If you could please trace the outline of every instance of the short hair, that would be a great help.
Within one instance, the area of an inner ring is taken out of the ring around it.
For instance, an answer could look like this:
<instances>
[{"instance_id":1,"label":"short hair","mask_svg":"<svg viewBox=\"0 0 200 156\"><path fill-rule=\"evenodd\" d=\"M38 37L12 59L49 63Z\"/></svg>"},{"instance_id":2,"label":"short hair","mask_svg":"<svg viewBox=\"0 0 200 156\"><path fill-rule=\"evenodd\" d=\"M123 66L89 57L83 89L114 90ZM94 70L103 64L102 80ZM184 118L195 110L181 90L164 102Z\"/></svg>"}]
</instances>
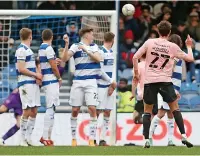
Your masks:
<instances>
[{"instance_id":1,"label":"short hair","mask_svg":"<svg viewBox=\"0 0 200 156\"><path fill-rule=\"evenodd\" d=\"M32 30L28 28L22 28L19 33L21 41L22 40L27 40L30 36L32 34Z\"/></svg>"},{"instance_id":2,"label":"short hair","mask_svg":"<svg viewBox=\"0 0 200 156\"><path fill-rule=\"evenodd\" d=\"M176 34L172 34L169 38L168 41L169 41L176 44L181 48L182 46L182 40L180 36Z\"/></svg>"},{"instance_id":3,"label":"short hair","mask_svg":"<svg viewBox=\"0 0 200 156\"><path fill-rule=\"evenodd\" d=\"M80 37L84 37L82 36L87 33L93 32L93 29L88 27L87 27L80 29L79 34Z\"/></svg>"},{"instance_id":4,"label":"short hair","mask_svg":"<svg viewBox=\"0 0 200 156\"><path fill-rule=\"evenodd\" d=\"M44 29L42 32L42 40L47 41L51 39L53 35L53 33L51 29Z\"/></svg>"},{"instance_id":5,"label":"short hair","mask_svg":"<svg viewBox=\"0 0 200 156\"><path fill-rule=\"evenodd\" d=\"M115 34L111 32L106 32L104 35L104 41L107 42L112 42L115 36Z\"/></svg>"},{"instance_id":6,"label":"short hair","mask_svg":"<svg viewBox=\"0 0 200 156\"><path fill-rule=\"evenodd\" d=\"M161 36L168 36L170 33L172 26L170 22L166 21L162 21L157 25L159 33Z\"/></svg>"}]
</instances>

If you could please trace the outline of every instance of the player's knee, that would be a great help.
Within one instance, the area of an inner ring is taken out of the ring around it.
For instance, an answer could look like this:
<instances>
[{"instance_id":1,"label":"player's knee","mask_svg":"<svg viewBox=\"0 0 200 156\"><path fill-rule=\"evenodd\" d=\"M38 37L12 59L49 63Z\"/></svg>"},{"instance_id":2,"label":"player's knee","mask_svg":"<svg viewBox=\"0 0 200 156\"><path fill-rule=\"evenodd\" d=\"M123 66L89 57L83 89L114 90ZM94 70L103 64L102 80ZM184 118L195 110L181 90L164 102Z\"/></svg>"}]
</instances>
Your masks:
<instances>
[{"instance_id":1,"label":"player's knee","mask_svg":"<svg viewBox=\"0 0 200 156\"><path fill-rule=\"evenodd\" d=\"M104 117L110 117L110 114L111 110L104 110Z\"/></svg>"},{"instance_id":2,"label":"player's knee","mask_svg":"<svg viewBox=\"0 0 200 156\"><path fill-rule=\"evenodd\" d=\"M2 105L0 108L0 113L8 112L6 111L8 110L7 107L4 105Z\"/></svg>"},{"instance_id":3,"label":"player's knee","mask_svg":"<svg viewBox=\"0 0 200 156\"><path fill-rule=\"evenodd\" d=\"M30 116L33 118L36 118L37 112L37 107L33 107L35 108L31 108L31 112Z\"/></svg>"},{"instance_id":4,"label":"player's knee","mask_svg":"<svg viewBox=\"0 0 200 156\"><path fill-rule=\"evenodd\" d=\"M157 115L159 119L160 117L160 119L163 118L166 112L163 110L159 110Z\"/></svg>"},{"instance_id":5,"label":"player's knee","mask_svg":"<svg viewBox=\"0 0 200 156\"><path fill-rule=\"evenodd\" d=\"M80 110L80 108L78 107L73 107L72 110L72 117L77 117Z\"/></svg>"},{"instance_id":6,"label":"player's knee","mask_svg":"<svg viewBox=\"0 0 200 156\"><path fill-rule=\"evenodd\" d=\"M169 119L173 119L173 114L170 110L167 114L167 115Z\"/></svg>"},{"instance_id":7,"label":"player's knee","mask_svg":"<svg viewBox=\"0 0 200 156\"><path fill-rule=\"evenodd\" d=\"M54 107L49 107L51 108L47 108L46 112L46 116L51 119L54 119L55 110Z\"/></svg>"},{"instance_id":8,"label":"player's knee","mask_svg":"<svg viewBox=\"0 0 200 156\"><path fill-rule=\"evenodd\" d=\"M94 106L89 106L88 109L89 112L91 117L96 117L96 107Z\"/></svg>"}]
</instances>

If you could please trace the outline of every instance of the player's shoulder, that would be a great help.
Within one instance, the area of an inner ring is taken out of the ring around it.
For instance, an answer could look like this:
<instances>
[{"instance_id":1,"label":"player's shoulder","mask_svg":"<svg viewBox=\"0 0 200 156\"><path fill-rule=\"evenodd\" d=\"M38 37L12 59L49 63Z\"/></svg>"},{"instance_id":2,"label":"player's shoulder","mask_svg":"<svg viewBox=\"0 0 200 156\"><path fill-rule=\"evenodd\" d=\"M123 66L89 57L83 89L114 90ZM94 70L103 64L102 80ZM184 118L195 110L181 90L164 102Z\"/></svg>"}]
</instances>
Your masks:
<instances>
[{"instance_id":1,"label":"player's shoulder","mask_svg":"<svg viewBox=\"0 0 200 156\"><path fill-rule=\"evenodd\" d=\"M17 47L16 51L25 51L29 49L31 49L26 46L22 44L21 44Z\"/></svg>"},{"instance_id":2,"label":"player's shoulder","mask_svg":"<svg viewBox=\"0 0 200 156\"><path fill-rule=\"evenodd\" d=\"M46 44L41 44L39 48L39 50L46 50L52 48L50 45Z\"/></svg>"}]
</instances>

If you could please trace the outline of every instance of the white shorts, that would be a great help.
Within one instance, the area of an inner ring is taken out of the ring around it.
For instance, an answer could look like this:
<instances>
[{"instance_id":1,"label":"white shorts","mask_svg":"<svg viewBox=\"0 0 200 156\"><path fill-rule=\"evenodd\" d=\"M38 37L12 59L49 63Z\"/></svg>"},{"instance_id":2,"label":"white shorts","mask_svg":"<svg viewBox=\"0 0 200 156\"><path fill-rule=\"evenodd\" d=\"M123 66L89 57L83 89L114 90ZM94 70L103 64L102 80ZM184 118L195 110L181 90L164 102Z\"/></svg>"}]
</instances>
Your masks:
<instances>
[{"instance_id":1,"label":"white shorts","mask_svg":"<svg viewBox=\"0 0 200 156\"><path fill-rule=\"evenodd\" d=\"M88 79L86 80L73 80L73 82L70 93L70 97L69 104L74 107L79 107L83 105L83 103L86 103L87 106L97 106L98 102L97 87L97 83L96 79Z\"/></svg>"},{"instance_id":2,"label":"white shorts","mask_svg":"<svg viewBox=\"0 0 200 156\"><path fill-rule=\"evenodd\" d=\"M168 104L169 103L164 102L162 97L158 92L158 97L157 95L158 101L158 109L162 109L161 108L165 110L170 110L170 108Z\"/></svg>"},{"instance_id":3,"label":"white shorts","mask_svg":"<svg viewBox=\"0 0 200 156\"><path fill-rule=\"evenodd\" d=\"M54 106L58 106L60 105L59 94L59 83L54 83L47 85L43 87L45 93L46 101L46 107L49 108L51 108L54 104Z\"/></svg>"},{"instance_id":4,"label":"white shorts","mask_svg":"<svg viewBox=\"0 0 200 156\"><path fill-rule=\"evenodd\" d=\"M102 110L112 110L114 105L113 102L114 102L115 90L111 96L108 96L108 87L106 88L98 88L98 104L97 109Z\"/></svg>"},{"instance_id":5,"label":"white shorts","mask_svg":"<svg viewBox=\"0 0 200 156\"><path fill-rule=\"evenodd\" d=\"M41 106L40 99L40 89L38 85L36 84L26 84L24 85L19 87L20 98L22 103L22 109L33 108L33 107L37 107Z\"/></svg>"}]
</instances>

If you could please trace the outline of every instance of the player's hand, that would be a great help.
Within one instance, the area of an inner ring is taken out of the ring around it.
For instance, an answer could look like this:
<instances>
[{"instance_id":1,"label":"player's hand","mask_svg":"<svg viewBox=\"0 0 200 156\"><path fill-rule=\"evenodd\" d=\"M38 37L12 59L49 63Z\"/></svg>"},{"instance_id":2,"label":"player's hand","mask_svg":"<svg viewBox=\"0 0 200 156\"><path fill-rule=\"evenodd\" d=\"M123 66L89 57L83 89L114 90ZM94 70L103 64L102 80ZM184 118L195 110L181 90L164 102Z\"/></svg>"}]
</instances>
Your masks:
<instances>
[{"instance_id":1,"label":"player's hand","mask_svg":"<svg viewBox=\"0 0 200 156\"><path fill-rule=\"evenodd\" d=\"M78 48L81 49L85 52L87 52L87 50L85 46L83 45L79 45Z\"/></svg>"},{"instance_id":2,"label":"player's hand","mask_svg":"<svg viewBox=\"0 0 200 156\"><path fill-rule=\"evenodd\" d=\"M111 86L109 86L108 91L108 96L111 96L113 93L115 89Z\"/></svg>"},{"instance_id":3,"label":"player's hand","mask_svg":"<svg viewBox=\"0 0 200 156\"><path fill-rule=\"evenodd\" d=\"M185 42L187 47L190 46L188 47L192 47L193 43L192 38L191 39L190 35L188 35L186 41Z\"/></svg>"},{"instance_id":4,"label":"player's hand","mask_svg":"<svg viewBox=\"0 0 200 156\"><path fill-rule=\"evenodd\" d=\"M177 100L179 100L181 97L180 93L176 90L175 91L175 92L177 96Z\"/></svg>"},{"instance_id":5,"label":"player's hand","mask_svg":"<svg viewBox=\"0 0 200 156\"><path fill-rule=\"evenodd\" d=\"M63 79L59 80L59 86L60 88L62 84L62 80Z\"/></svg>"},{"instance_id":6,"label":"player's hand","mask_svg":"<svg viewBox=\"0 0 200 156\"><path fill-rule=\"evenodd\" d=\"M60 58L56 58L56 64L59 65L61 64L62 60Z\"/></svg>"},{"instance_id":7,"label":"player's hand","mask_svg":"<svg viewBox=\"0 0 200 156\"><path fill-rule=\"evenodd\" d=\"M36 73L35 78L38 79L42 81L43 77L44 76L40 73Z\"/></svg>"},{"instance_id":8,"label":"player's hand","mask_svg":"<svg viewBox=\"0 0 200 156\"><path fill-rule=\"evenodd\" d=\"M37 85L42 86L42 80L36 79L36 84L39 84Z\"/></svg>"},{"instance_id":9,"label":"player's hand","mask_svg":"<svg viewBox=\"0 0 200 156\"><path fill-rule=\"evenodd\" d=\"M66 33L63 37L63 41L64 40L66 45L69 45L69 38L67 34Z\"/></svg>"}]
</instances>

